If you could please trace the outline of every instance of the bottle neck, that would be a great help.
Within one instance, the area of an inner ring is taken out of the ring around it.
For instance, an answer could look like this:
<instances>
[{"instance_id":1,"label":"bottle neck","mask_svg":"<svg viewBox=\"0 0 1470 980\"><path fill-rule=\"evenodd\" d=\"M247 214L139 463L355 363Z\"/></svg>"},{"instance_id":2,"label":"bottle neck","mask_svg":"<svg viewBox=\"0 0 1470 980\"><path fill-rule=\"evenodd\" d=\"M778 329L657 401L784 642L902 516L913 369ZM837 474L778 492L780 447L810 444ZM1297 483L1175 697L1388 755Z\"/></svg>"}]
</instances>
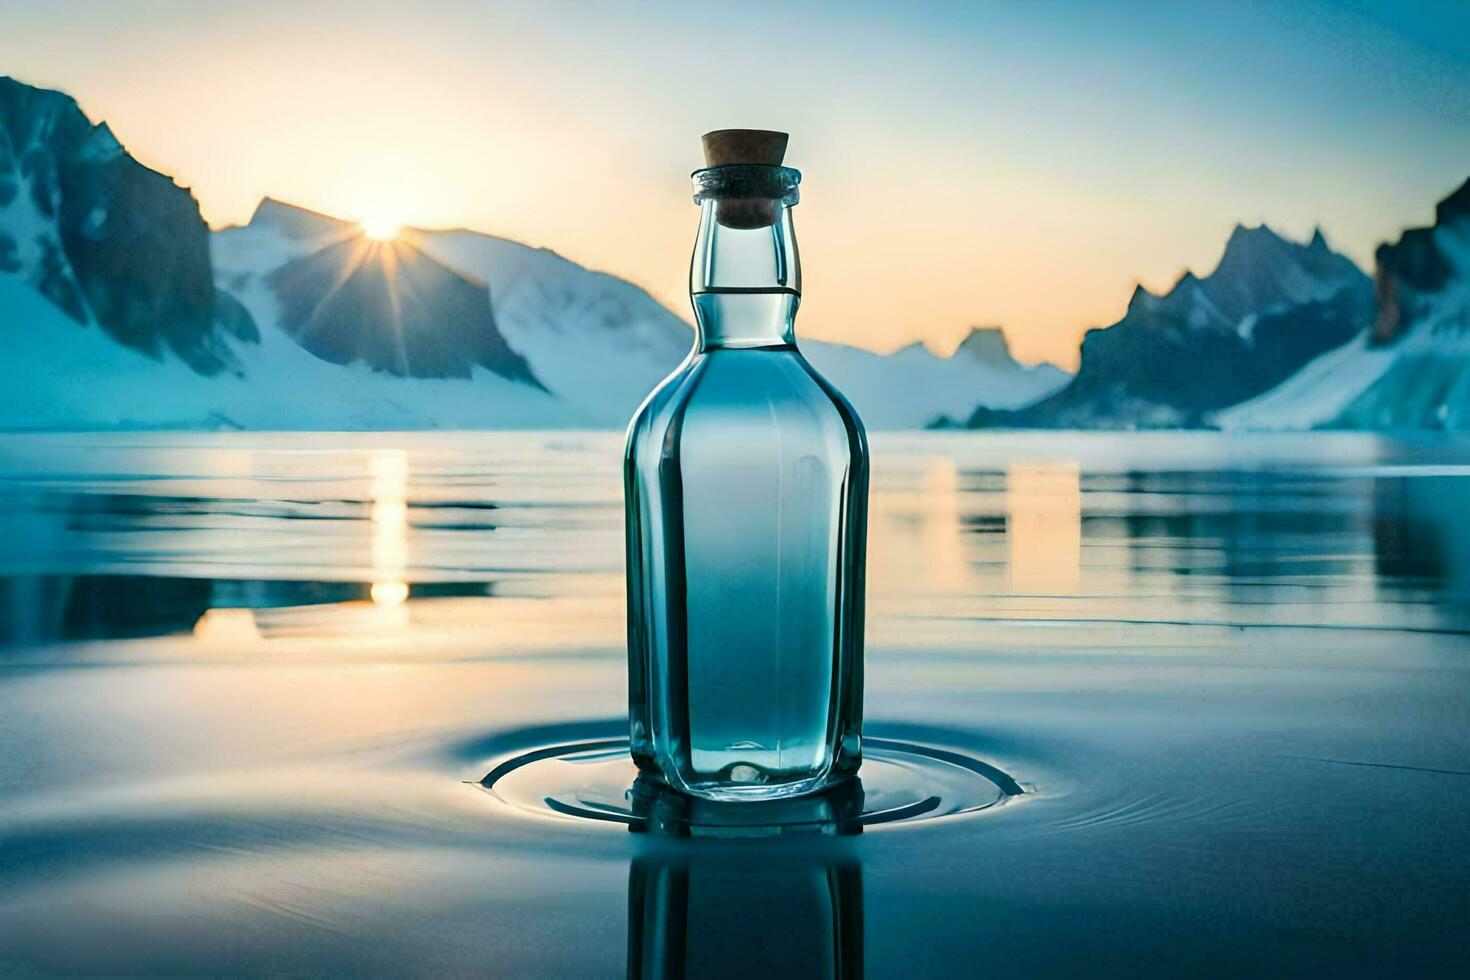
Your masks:
<instances>
[{"instance_id":1,"label":"bottle neck","mask_svg":"<svg viewBox=\"0 0 1470 980\"><path fill-rule=\"evenodd\" d=\"M791 291L773 291L731 292L705 291L692 295L697 325L697 349L702 352L721 349L777 348L790 349L795 347L794 319L800 296Z\"/></svg>"},{"instance_id":2,"label":"bottle neck","mask_svg":"<svg viewBox=\"0 0 1470 980\"><path fill-rule=\"evenodd\" d=\"M791 348L795 346L794 317L800 301L801 275L791 210L796 196L741 195L701 196L701 218L691 265L690 286L698 329L697 350L706 351L727 348Z\"/></svg>"}]
</instances>

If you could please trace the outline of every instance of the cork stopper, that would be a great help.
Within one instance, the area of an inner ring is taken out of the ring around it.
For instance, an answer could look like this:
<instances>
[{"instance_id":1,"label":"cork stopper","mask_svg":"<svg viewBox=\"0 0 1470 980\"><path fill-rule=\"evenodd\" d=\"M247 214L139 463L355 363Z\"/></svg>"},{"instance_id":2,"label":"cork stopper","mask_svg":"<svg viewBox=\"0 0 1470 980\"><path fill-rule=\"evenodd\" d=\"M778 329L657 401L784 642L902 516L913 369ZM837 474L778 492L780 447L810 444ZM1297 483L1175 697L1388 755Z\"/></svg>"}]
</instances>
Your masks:
<instances>
[{"instance_id":1,"label":"cork stopper","mask_svg":"<svg viewBox=\"0 0 1470 980\"><path fill-rule=\"evenodd\" d=\"M722 129L703 134L702 143L706 167L746 165L782 166L789 138L788 133L753 129ZM715 201L716 222L724 226L739 229L753 229L772 226L777 219L777 203L774 199L734 197Z\"/></svg>"},{"instance_id":2,"label":"cork stopper","mask_svg":"<svg viewBox=\"0 0 1470 980\"><path fill-rule=\"evenodd\" d=\"M758 165L781 166L789 139L788 133L749 129L724 129L706 133L702 138L703 150L707 167L735 165Z\"/></svg>"}]
</instances>

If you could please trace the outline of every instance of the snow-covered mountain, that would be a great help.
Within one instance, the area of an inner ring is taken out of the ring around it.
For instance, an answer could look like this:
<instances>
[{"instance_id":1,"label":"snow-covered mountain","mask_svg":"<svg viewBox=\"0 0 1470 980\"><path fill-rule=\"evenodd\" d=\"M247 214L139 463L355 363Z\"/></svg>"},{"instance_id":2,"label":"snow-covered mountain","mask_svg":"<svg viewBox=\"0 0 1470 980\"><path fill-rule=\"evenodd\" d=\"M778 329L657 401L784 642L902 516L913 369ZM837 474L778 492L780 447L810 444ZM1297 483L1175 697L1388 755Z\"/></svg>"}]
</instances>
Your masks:
<instances>
[{"instance_id":1,"label":"snow-covered mountain","mask_svg":"<svg viewBox=\"0 0 1470 980\"><path fill-rule=\"evenodd\" d=\"M1272 391L1216 415L1215 422L1225 429L1293 429L1323 427L1386 429L1470 429L1470 183L1469 179L1437 206L1434 227L1407 230L1397 243L1381 245L1377 252L1376 290L1378 302L1377 320L1341 347L1321 355Z\"/></svg>"},{"instance_id":2,"label":"snow-covered mountain","mask_svg":"<svg viewBox=\"0 0 1470 980\"><path fill-rule=\"evenodd\" d=\"M473 231L405 229L392 249L452 275L457 282L475 282L488 299L499 336L523 363L526 375L590 425L622 426L648 392L687 355L693 342L692 327L634 284L617 277L587 269L553 252ZM869 426L876 428L920 427L946 415L963 417L980 404L1020 406L1052 392L1069 378L1053 365L1022 366L1011 357L999 329L978 329L949 357L939 357L917 343L887 356L841 344L807 341L800 344L812 363L852 400ZM331 303L338 277L319 277L311 290L291 270L319 261L322 253L387 247L365 243L353 225L267 198L246 226L215 233L214 260L220 286L239 296L265 331L277 325L290 335L310 339L316 326L289 321L287 307L314 312ZM427 303L434 287L420 279L399 285L400 293L420 292Z\"/></svg>"},{"instance_id":3,"label":"snow-covered mountain","mask_svg":"<svg viewBox=\"0 0 1470 980\"><path fill-rule=\"evenodd\" d=\"M78 329L100 332L116 343L154 358L173 356L203 375L230 369L234 342L253 339L253 327L230 298L215 291L209 259L209 232L190 193L129 157L106 125L93 125L70 97L0 77L0 274L25 282L45 297Z\"/></svg>"},{"instance_id":4,"label":"snow-covered mountain","mask_svg":"<svg viewBox=\"0 0 1470 980\"><path fill-rule=\"evenodd\" d=\"M70 97L0 78L0 337L7 355L0 359L0 427L30 429L140 427L353 428L496 425L572 425L583 418L525 377L513 380L483 366L483 356L464 374L473 380L405 380L362 363L336 364L312 353L280 326L282 308L273 295L248 294L249 305L216 284L209 232L189 191L131 159L105 125L92 125ZM489 319L488 302L478 284L472 291Z\"/></svg>"},{"instance_id":5,"label":"snow-covered mountain","mask_svg":"<svg viewBox=\"0 0 1470 980\"><path fill-rule=\"evenodd\" d=\"M1331 250L1319 230L1307 245L1288 241L1264 225L1255 228L1235 227L1215 270L1203 279L1188 272L1162 297L1137 286L1124 318L1109 327L1089 331L1083 343L1080 371L1070 384L1056 394L1018 412L976 411L970 424L980 426L1072 428L1159 428L1203 425L1211 412L1265 392L1316 356L1345 342L1371 320L1373 303L1370 281L1349 259Z\"/></svg>"},{"instance_id":6,"label":"snow-covered mountain","mask_svg":"<svg viewBox=\"0 0 1470 980\"><path fill-rule=\"evenodd\" d=\"M557 396L578 405L603 424L622 425L653 386L676 367L694 342L691 327L637 286L615 277L586 269L550 251L468 231L413 232L414 240L429 254L488 283L497 320L510 345L525 356L536 376ZM976 328L949 358L938 356L917 342L887 356L844 344L804 340L799 345L809 360L851 400L868 426L874 428L919 428L946 416L964 418L980 404L1001 408L1025 405L1049 394L1066 382L1070 375L1049 364L1026 366L1013 360L999 328Z\"/></svg>"},{"instance_id":7,"label":"snow-covered mountain","mask_svg":"<svg viewBox=\"0 0 1470 980\"><path fill-rule=\"evenodd\" d=\"M470 231L411 231L391 242L372 242L350 223L267 198L246 226L209 233L190 192L132 159L104 125L93 125L67 96L0 78L0 329L8 355L0 364L0 428L160 427L355 428L622 426L648 391L687 355L694 336L689 325L630 282L583 267L550 251ZM998 331L978 331L949 358L916 346L885 356L836 343L803 343L811 360L852 398L871 428L922 426L942 416L965 417L979 405L1018 407L1056 390L1069 377L1051 366L1025 367L1012 360Z\"/></svg>"},{"instance_id":8,"label":"snow-covered mountain","mask_svg":"<svg viewBox=\"0 0 1470 980\"><path fill-rule=\"evenodd\" d=\"M322 359L344 365L359 364L403 378L471 378L475 367L483 367L504 378L540 386L523 358L511 349L496 322L486 284L447 267L408 238L379 241L366 237L351 223L266 198L247 228L231 228L215 235L213 252L221 287L236 292L247 292L254 276L265 276L276 306L266 314L303 347Z\"/></svg>"},{"instance_id":9,"label":"snow-covered mountain","mask_svg":"<svg viewBox=\"0 0 1470 980\"><path fill-rule=\"evenodd\" d=\"M965 419L980 406L1001 410L1026 406L1059 390L1072 378L1070 374L1049 363L1022 365L1014 359L1000 327L975 327L949 357L939 357L921 343L913 343L885 356L845 345L807 341L801 345L809 360L851 400L868 426L878 428L909 428ZM907 392L907 397L893 398L892 392Z\"/></svg>"}]
</instances>

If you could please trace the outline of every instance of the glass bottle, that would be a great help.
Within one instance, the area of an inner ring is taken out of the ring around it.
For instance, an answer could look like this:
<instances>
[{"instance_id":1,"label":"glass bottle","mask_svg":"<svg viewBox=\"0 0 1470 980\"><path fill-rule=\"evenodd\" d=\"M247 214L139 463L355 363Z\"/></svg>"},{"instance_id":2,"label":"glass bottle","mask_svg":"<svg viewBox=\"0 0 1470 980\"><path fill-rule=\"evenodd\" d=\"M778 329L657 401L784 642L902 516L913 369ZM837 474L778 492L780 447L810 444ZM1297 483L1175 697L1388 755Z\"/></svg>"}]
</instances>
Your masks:
<instances>
[{"instance_id":1,"label":"glass bottle","mask_svg":"<svg viewBox=\"0 0 1470 980\"><path fill-rule=\"evenodd\" d=\"M684 793L716 800L762 800L806 794L856 772L861 760L863 615L868 459L865 432L850 404L801 356L793 333L802 284L791 217L801 174L774 161L751 163L710 152L712 135L780 136L752 131L724 131L705 137L708 166L692 175L701 216L691 267L691 291L697 324L696 344L684 362L649 395L630 424L625 455L630 722L632 755L640 768Z\"/></svg>"}]
</instances>

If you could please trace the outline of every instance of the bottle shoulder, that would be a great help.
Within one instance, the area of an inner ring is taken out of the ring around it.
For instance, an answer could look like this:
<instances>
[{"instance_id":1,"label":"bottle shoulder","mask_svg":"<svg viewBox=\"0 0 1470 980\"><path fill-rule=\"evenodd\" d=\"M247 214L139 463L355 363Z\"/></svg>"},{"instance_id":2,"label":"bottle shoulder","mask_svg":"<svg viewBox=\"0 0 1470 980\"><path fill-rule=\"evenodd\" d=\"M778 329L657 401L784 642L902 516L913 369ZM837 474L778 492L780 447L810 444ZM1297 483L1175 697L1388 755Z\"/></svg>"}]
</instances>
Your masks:
<instances>
[{"instance_id":1,"label":"bottle shoulder","mask_svg":"<svg viewBox=\"0 0 1470 980\"><path fill-rule=\"evenodd\" d=\"M833 409L856 419L856 414L848 400L794 346L738 349L722 349L694 354L655 390L655 401L668 398L700 402L723 401L762 407L770 402L803 401L817 407L829 402ZM686 377L695 383L680 384Z\"/></svg>"},{"instance_id":2,"label":"bottle shoulder","mask_svg":"<svg viewBox=\"0 0 1470 980\"><path fill-rule=\"evenodd\" d=\"M657 421L667 421L675 407L682 401L688 387L697 375L696 364L698 352L693 350L677 367L651 390L635 412L628 426L627 439L630 447L635 436L646 431Z\"/></svg>"},{"instance_id":3,"label":"bottle shoulder","mask_svg":"<svg viewBox=\"0 0 1470 980\"><path fill-rule=\"evenodd\" d=\"M854 437L861 442L865 451L867 439L865 428L858 413L846 396L808 360L798 352L799 363L815 385L820 388L839 414L844 418L845 423L855 430Z\"/></svg>"},{"instance_id":4,"label":"bottle shoulder","mask_svg":"<svg viewBox=\"0 0 1470 980\"><path fill-rule=\"evenodd\" d=\"M661 444L691 428L706 432L714 428L731 434L776 424L811 427L829 431L825 438L845 442L853 455L866 456L867 440L861 421L849 402L793 347L773 348L721 349L694 353L647 397L629 426L628 449L631 454L635 443Z\"/></svg>"}]
</instances>

